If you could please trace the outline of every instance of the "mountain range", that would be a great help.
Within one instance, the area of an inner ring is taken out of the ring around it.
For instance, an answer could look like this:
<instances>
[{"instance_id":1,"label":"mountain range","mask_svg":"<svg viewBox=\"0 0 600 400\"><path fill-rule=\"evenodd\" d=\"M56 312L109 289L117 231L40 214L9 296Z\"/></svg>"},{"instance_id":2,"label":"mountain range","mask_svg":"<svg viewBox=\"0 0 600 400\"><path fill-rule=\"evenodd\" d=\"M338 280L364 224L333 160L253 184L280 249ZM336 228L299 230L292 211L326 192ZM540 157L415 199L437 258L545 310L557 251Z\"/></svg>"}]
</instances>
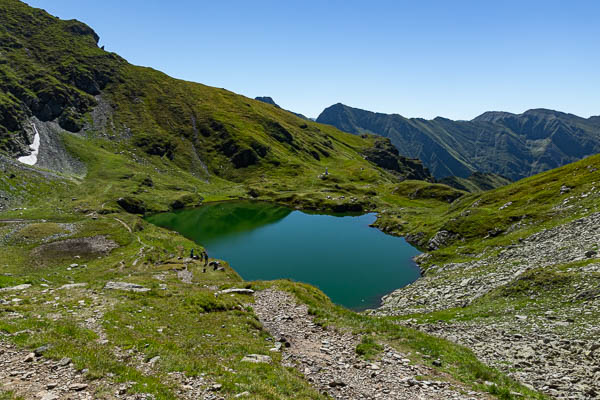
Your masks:
<instances>
[{"instance_id":1,"label":"mountain range","mask_svg":"<svg viewBox=\"0 0 600 400\"><path fill-rule=\"evenodd\" d=\"M476 172L499 174L512 180L516 180L567 164L593 154L600 152L600 117L581 118L575 115L546 109L533 109L520 114L504 112L486 112L470 121L456 121L440 117L430 120L419 118L406 118L400 115L378 113L350 107L340 103L327 107L317 118L317 122L333 125L341 130L355 134L372 133L389 138L402 155L420 159L437 179L453 176L465 178Z\"/></svg>"}]
</instances>

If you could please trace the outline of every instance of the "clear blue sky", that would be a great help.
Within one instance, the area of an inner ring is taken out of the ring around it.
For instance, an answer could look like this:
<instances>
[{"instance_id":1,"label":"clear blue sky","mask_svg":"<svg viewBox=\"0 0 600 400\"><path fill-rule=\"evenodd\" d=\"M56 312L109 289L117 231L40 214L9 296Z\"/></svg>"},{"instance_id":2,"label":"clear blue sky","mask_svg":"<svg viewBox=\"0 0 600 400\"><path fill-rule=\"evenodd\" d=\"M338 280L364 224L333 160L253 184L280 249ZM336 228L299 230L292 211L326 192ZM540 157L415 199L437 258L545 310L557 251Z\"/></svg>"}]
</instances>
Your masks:
<instances>
[{"instance_id":1,"label":"clear blue sky","mask_svg":"<svg viewBox=\"0 0 600 400\"><path fill-rule=\"evenodd\" d=\"M538 107L551 108L587 117L600 114L600 1L527 1L434 1L272 0L232 1L156 0L27 0L30 4L65 19L76 18L92 26L101 37L100 43L135 64L154 67L175 77L224 88L250 97L270 95L283 107L315 118L325 107L338 102L375 111L401 114L408 117L470 119L487 110L519 112Z\"/></svg>"}]
</instances>

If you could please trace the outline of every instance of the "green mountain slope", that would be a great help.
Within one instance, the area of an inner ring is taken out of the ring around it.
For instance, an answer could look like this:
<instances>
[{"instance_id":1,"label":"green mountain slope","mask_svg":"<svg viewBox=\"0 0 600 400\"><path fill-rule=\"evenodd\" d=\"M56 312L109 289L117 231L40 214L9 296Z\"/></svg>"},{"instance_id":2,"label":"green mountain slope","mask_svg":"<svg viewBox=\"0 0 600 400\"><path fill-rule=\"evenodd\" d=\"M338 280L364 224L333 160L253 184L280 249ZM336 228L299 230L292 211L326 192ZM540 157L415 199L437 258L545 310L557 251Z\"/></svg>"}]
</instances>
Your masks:
<instances>
[{"instance_id":1,"label":"green mountain slope","mask_svg":"<svg viewBox=\"0 0 600 400\"><path fill-rule=\"evenodd\" d=\"M401 210L380 215L377 224L386 228L390 232L409 237L414 243L422 248L432 250L435 257L430 259L427 264L469 256L484 248L508 245L523 237L547 228L563 224L597 211L599 206L597 188L600 181L600 155L596 155L489 191L472 193L454 198L448 207L431 208L427 214L420 213L417 209ZM434 244L430 241L440 232L445 232L443 239ZM398 187L408 187L406 182ZM395 225L399 219L403 224Z\"/></svg>"},{"instance_id":2,"label":"green mountain slope","mask_svg":"<svg viewBox=\"0 0 600 400\"><path fill-rule=\"evenodd\" d=\"M439 182L455 188L461 190L472 192L485 191L501 187L510 184L510 180L500 175L491 173L481 173L477 172L466 178L462 178L457 176L452 176L441 179Z\"/></svg>"},{"instance_id":3,"label":"green mountain slope","mask_svg":"<svg viewBox=\"0 0 600 400\"><path fill-rule=\"evenodd\" d=\"M516 180L575 161L587 156L600 152L600 125L597 118L586 119L570 114L541 109L529 110L522 114L515 114L500 112L488 112L470 121L454 121L439 117L432 120L417 118L408 119L396 114L382 114L349 107L342 104L336 104L324 110L316 121L335 126L343 131L359 134L367 132L390 138L401 154L421 159L437 179L455 175L465 178L475 172L494 173Z\"/></svg>"},{"instance_id":4,"label":"green mountain slope","mask_svg":"<svg viewBox=\"0 0 600 400\"><path fill-rule=\"evenodd\" d=\"M0 86L2 93L0 100L0 149L12 156L28 154L27 145L33 141L30 125L33 117L42 123L57 122L60 129L91 138L105 138L140 149L136 157L160 157L203 180L213 175L239 182L266 174L309 175L314 177L329 167L333 171L354 163L361 175L380 174L362 157L362 152L374 146L375 138L356 138L329 127L300 119L281 109L220 89L174 79L153 69L133 66L115 54L107 52L97 46L98 37L92 29L79 21L63 21L14 0L5 0L0 5ZM400 167L396 172L399 178L427 178L421 171Z\"/></svg>"}]
</instances>

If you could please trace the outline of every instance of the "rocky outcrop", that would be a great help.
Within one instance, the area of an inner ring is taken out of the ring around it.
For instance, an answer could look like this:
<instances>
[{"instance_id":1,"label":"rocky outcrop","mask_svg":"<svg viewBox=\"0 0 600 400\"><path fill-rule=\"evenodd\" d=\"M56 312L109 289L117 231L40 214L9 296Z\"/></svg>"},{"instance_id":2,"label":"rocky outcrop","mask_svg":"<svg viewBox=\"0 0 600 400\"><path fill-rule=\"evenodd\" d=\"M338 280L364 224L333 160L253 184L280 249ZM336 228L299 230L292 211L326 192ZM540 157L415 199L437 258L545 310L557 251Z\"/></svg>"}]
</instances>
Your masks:
<instances>
[{"instance_id":1,"label":"rocky outcrop","mask_svg":"<svg viewBox=\"0 0 600 400\"><path fill-rule=\"evenodd\" d=\"M241 294L253 294L254 290L246 288L229 288L231 289L226 289L215 292L215 296L226 294L230 294L234 293Z\"/></svg>"},{"instance_id":2,"label":"rocky outcrop","mask_svg":"<svg viewBox=\"0 0 600 400\"><path fill-rule=\"evenodd\" d=\"M128 196L117 199L117 204L125 210L126 212L134 214L144 214L147 209L145 204L142 200L131 196Z\"/></svg>"},{"instance_id":3,"label":"rocky outcrop","mask_svg":"<svg viewBox=\"0 0 600 400\"><path fill-rule=\"evenodd\" d=\"M398 173L404 179L427 180L432 179L427 169L423 167L422 163L416 159L410 159L399 155L398 151L391 143L389 139L378 139L373 147L362 152L365 159L382 168Z\"/></svg>"},{"instance_id":4,"label":"rocky outcrop","mask_svg":"<svg viewBox=\"0 0 600 400\"><path fill-rule=\"evenodd\" d=\"M441 230L436 233L429 241L427 246L430 251L439 249L439 248L447 246L450 243L457 238L457 235L445 230Z\"/></svg>"}]
</instances>

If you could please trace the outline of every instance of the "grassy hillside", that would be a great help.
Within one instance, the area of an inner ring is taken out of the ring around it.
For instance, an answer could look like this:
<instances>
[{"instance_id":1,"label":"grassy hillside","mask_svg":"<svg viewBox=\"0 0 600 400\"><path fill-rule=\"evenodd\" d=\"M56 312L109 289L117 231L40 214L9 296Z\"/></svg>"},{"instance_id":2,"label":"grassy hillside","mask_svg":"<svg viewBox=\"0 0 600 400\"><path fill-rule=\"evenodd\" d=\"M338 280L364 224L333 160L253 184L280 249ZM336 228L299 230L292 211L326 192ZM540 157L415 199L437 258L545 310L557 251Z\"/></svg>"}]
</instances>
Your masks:
<instances>
[{"instance_id":1,"label":"grassy hillside","mask_svg":"<svg viewBox=\"0 0 600 400\"><path fill-rule=\"evenodd\" d=\"M70 131L78 131L82 126L82 116L96 104L95 96L112 80L118 80L118 70L126 62L114 54L106 52L97 47L98 37L92 29L78 21L61 21L40 10L34 9L16 0L5 0L0 5L0 116L0 149L11 154L23 153L28 140L23 133L24 120L33 114L43 121L58 119L62 127Z\"/></svg>"},{"instance_id":2,"label":"grassy hillside","mask_svg":"<svg viewBox=\"0 0 600 400\"><path fill-rule=\"evenodd\" d=\"M439 182L460 190L471 192L477 192L489 190L501 187L509 184L511 181L503 176L491 173L475 173L466 178L464 178L453 176L441 179Z\"/></svg>"},{"instance_id":3,"label":"grassy hillside","mask_svg":"<svg viewBox=\"0 0 600 400\"><path fill-rule=\"evenodd\" d=\"M356 181L370 181L384 175L363 159L362 153L374 146L375 138L356 138L329 127L304 120L276 107L220 89L174 79L153 69L133 66L115 54L107 52L97 46L98 37L90 27L78 21L63 21L15 0L5 0L0 5L0 69L0 86L2 93L0 100L0 149L9 155L24 155L32 139L27 130L29 117L34 116L42 122L57 121L61 128L89 138L108 139L113 142L128 145L132 151L140 151L137 157L164 158L182 170L204 180L212 175L239 182L255 180L258 185L262 176L316 176L329 167L334 175L341 170ZM427 178L427 174L414 162L408 164L398 158L399 167L395 172L396 178Z\"/></svg>"},{"instance_id":4,"label":"grassy hillside","mask_svg":"<svg viewBox=\"0 0 600 400\"><path fill-rule=\"evenodd\" d=\"M392 211L381 215L378 224L397 234L413 236L415 242L425 248L437 232L444 231L449 233L449 238L439 250L431 253L434 257L429 262L434 263L443 259L458 259L475 253L484 248L510 245L519 239L546 228L562 224L597 211L599 206L598 199L594 192L600 181L600 155L595 155L574 163L489 191L465 195L458 198L447 207L432 208L426 213L416 208ZM399 187L408 184L403 182Z\"/></svg>"},{"instance_id":5,"label":"grassy hillside","mask_svg":"<svg viewBox=\"0 0 600 400\"><path fill-rule=\"evenodd\" d=\"M600 264L598 260L598 245L600 238L597 228L600 217L600 154L569 165L534 176L494 190L462 196L446 207L432 207L427 211L410 208L394 209L380 215L379 226L392 232L406 235L428 252L418 258L424 276L414 283L387 296L376 315L397 315L399 323L467 345L485 362L555 398L567 397L594 398L599 391L598 376L595 371L600 353L594 352L600 334L597 322L600 317ZM557 351L557 342L570 345L567 351ZM553 376L563 376L564 380L554 381Z\"/></svg>"}]
</instances>

